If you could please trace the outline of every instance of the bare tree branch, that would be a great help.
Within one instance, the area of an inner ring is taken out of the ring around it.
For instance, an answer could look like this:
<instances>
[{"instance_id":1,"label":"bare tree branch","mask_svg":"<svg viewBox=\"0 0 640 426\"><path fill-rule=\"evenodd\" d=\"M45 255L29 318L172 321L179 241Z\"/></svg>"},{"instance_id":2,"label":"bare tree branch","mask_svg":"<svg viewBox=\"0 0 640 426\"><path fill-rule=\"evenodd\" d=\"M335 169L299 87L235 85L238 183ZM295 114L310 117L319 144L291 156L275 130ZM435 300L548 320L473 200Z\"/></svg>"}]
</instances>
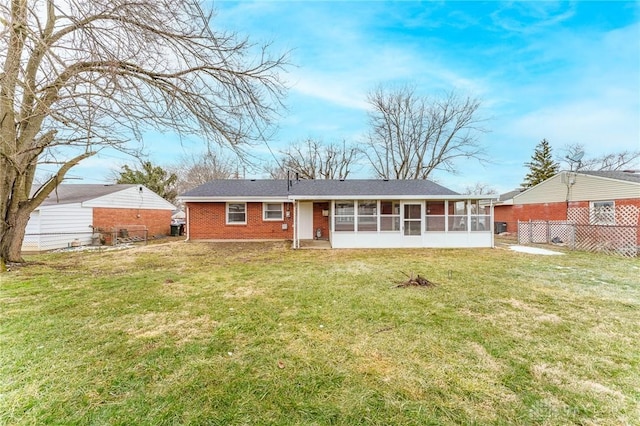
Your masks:
<instances>
[{"instance_id":1,"label":"bare tree branch","mask_svg":"<svg viewBox=\"0 0 640 426\"><path fill-rule=\"evenodd\" d=\"M175 165L168 167L168 170L177 176L176 188L178 195L212 180L233 178L238 172L240 162L239 158L224 153L220 151L209 151L202 155L197 155L183 156Z\"/></svg>"},{"instance_id":2,"label":"bare tree branch","mask_svg":"<svg viewBox=\"0 0 640 426\"><path fill-rule=\"evenodd\" d=\"M281 166L267 170L272 178L279 177L286 177L288 171L289 172L303 179L345 179L351 172L361 153L359 148L347 144L346 142L325 144L321 141L310 138L303 142L290 145L285 151L280 151L281 157Z\"/></svg>"},{"instance_id":3,"label":"bare tree branch","mask_svg":"<svg viewBox=\"0 0 640 426\"><path fill-rule=\"evenodd\" d=\"M626 150L619 152L606 154L596 157L583 157L585 153L585 147L581 144L568 144L561 150L562 154L557 160L563 168L587 171L617 171L627 169L634 169L640 167L640 150L634 151ZM580 160L576 162L570 160L577 158L580 153Z\"/></svg>"},{"instance_id":4,"label":"bare tree branch","mask_svg":"<svg viewBox=\"0 0 640 426\"><path fill-rule=\"evenodd\" d=\"M405 87L398 89L380 87L368 94L368 101L372 108L369 114L370 130L367 139L368 148L365 153L376 175L381 178L392 179L427 179L436 168L455 173L455 161L461 158L473 158L484 161L484 151L477 141L478 134L487 131L479 125L484 121L478 117L480 101L470 98L463 98L452 92L441 99L433 100L418 96L413 87Z\"/></svg>"},{"instance_id":5,"label":"bare tree branch","mask_svg":"<svg viewBox=\"0 0 640 426\"><path fill-rule=\"evenodd\" d=\"M270 45L258 46L237 34L221 31L212 26L213 12L205 13L197 0L172 1L168 0L13 0L0 3L0 166L2 173L0 184L0 258L19 260L19 245L9 241L17 238L21 240L29 213L42 197L46 197L69 169L89 153L94 153L107 146L134 154L140 147L129 144L132 139L140 140L145 129L152 128L163 131L169 128L181 134L198 134L208 145L238 147L261 141L277 116L286 89L280 76L286 65L286 55L270 55ZM31 198L31 188L38 162L54 158L61 168L41 190L37 198Z\"/></svg>"}]
</instances>

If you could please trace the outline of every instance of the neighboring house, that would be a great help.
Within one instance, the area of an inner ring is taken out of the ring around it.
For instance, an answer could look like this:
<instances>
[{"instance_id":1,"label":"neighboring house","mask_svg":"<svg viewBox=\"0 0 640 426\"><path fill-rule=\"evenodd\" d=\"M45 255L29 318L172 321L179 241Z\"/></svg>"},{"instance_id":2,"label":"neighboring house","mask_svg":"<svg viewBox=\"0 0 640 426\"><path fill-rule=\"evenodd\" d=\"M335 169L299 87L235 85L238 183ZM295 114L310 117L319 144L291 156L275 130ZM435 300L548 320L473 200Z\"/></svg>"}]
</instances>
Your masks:
<instances>
[{"instance_id":1,"label":"neighboring house","mask_svg":"<svg viewBox=\"0 0 640 426\"><path fill-rule=\"evenodd\" d=\"M94 229L109 233L113 230L145 229L149 237L156 235L168 235L170 231L171 215L175 206L144 186L136 184L115 184L111 185L91 184L64 184L59 186L31 214L26 228L25 237L22 247L22 251L38 251L92 243Z\"/></svg>"},{"instance_id":2,"label":"neighboring house","mask_svg":"<svg viewBox=\"0 0 640 426\"><path fill-rule=\"evenodd\" d=\"M517 232L517 221L541 220L554 221L567 220L584 225L607 225L638 226L640 207L640 173L629 171L594 171L568 172L564 171L533 187L518 193L512 194L496 203L494 210L495 222L507 222L507 232Z\"/></svg>"},{"instance_id":3,"label":"neighboring house","mask_svg":"<svg viewBox=\"0 0 640 426\"><path fill-rule=\"evenodd\" d=\"M492 208L487 215L478 203L492 196L461 195L435 183L427 180L214 180L185 193L179 197L186 207L187 239L194 240L292 240L294 249L299 247L302 240L327 239L334 248L435 247L493 247Z\"/></svg>"}]
</instances>

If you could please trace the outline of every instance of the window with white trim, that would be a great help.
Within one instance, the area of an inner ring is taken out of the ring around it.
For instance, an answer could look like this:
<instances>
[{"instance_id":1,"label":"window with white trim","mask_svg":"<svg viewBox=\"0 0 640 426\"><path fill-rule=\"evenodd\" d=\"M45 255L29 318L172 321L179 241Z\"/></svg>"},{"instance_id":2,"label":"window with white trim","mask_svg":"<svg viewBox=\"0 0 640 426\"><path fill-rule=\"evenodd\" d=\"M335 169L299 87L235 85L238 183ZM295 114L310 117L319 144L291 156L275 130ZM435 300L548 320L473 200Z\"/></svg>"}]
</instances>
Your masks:
<instances>
[{"instance_id":1,"label":"window with white trim","mask_svg":"<svg viewBox=\"0 0 640 426\"><path fill-rule=\"evenodd\" d=\"M355 201L335 201L334 224L334 229L336 232L345 231L349 231L353 232L355 227Z\"/></svg>"},{"instance_id":2,"label":"window with white trim","mask_svg":"<svg viewBox=\"0 0 640 426\"><path fill-rule=\"evenodd\" d=\"M227 224L246 224L246 203L226 203L226 214Z\"/></svg>"},{"instance_id":3,"label":"window with white trim","mask_svg":"<svg viewBox=\"0 0 640 426\"><path fill-rule=\"evenodd\" d=\"M591 201L590 204L590 223L596 225L615 225L615 201Z\"/></svg>"},{"instance_id":4,"label":"window with white trim","mask_svg":"<svg viewBox=\"0 0 640 426\"><path fill-rule=\"evenodd\" d=\"M279 221L283 220L283 203L263 203L263 220L268 221Z\"/></svg>"},{"instance_id":5,"label":"window with white trim","mask_svg":"<svg viewBox=\"0 0 640 426\"><path fill-rule=\"evenodd\" d=\"M400 202L397 200L384 200L380 202L380 231L392 231L396 232L400 231Z\"/></svg>"},{"instance_id":6,"label":"window with white trim","mask_svg":"<svg viewBox=\"0 0 640 426\"><path fill-rule=\"evenodd\" d=\"M358 223L357 227L358 231L378 231L377 222L378 221L377 214L377 201L363 201L358 201Z\"/></svg>"}]
</instances>

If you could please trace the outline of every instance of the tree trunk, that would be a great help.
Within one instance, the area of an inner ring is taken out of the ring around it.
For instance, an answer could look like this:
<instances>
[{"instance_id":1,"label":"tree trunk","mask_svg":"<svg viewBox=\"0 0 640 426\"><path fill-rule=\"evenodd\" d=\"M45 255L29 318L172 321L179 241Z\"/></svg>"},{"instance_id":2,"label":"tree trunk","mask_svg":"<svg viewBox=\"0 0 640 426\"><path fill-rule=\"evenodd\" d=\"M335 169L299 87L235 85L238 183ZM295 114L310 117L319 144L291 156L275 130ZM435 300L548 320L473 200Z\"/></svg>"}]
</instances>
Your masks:
<instances>
[{"instance_id":1,"label":"tree trunk","mask_svg":"<svg viewBox=\"0 0 640 426\"><path fill-rule=\"evenodd\" d=\"M6 223L2 227L2 235L0 239L0 257L3 262L24 262L21 256L21 248L25 233L26 227L30 214L30 209L23 207L18 207L17 211L13 212L9 212Z\"/></svg>"}]
</instances>

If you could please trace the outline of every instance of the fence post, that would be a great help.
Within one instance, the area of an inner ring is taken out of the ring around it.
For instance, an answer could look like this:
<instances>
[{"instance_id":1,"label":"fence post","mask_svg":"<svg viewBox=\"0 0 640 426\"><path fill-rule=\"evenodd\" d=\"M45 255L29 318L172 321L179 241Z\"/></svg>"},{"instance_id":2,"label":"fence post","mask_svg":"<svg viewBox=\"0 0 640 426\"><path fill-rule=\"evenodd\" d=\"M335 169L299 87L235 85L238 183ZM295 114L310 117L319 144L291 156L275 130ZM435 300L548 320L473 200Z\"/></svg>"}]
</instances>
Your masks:
<instances>
[{"instance_id":1,"label":"fence post","mask_svg":"<svg viewBox=\"0 0 640 426\"><path fill-rule=\"evenodd\" d=\"M550 235L551 235L550 225L550 221L548 219L546 222L546 243L549 244L550 244L550 239L551 239Z\"/></svg>"}]
</instances>

